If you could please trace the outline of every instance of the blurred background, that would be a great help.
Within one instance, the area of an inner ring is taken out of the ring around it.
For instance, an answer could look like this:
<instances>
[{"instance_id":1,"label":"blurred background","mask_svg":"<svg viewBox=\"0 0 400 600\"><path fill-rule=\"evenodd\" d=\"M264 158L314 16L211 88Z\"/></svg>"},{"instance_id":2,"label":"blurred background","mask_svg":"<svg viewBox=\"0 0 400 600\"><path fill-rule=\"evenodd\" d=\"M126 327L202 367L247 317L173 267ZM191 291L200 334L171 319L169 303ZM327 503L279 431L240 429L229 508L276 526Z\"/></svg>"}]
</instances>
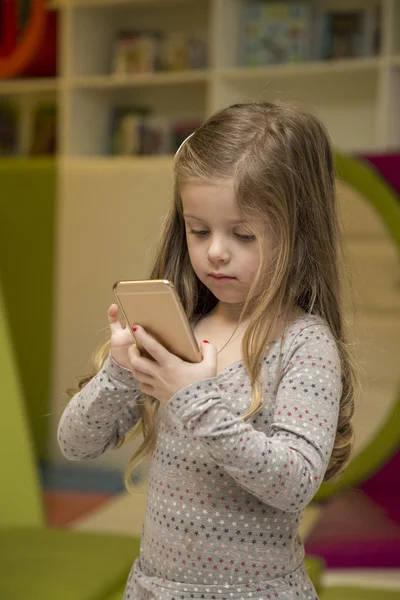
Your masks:
<instances>
[{"instance_id":1,"label":"blurred background","mask_svg":"<svg viewBox=\"0 0 400 600\"><path fill-rule=\"evenodd\" d=\"M145 508L147 463L135 472L137 491L130 497L124 490L122 474L135 446L129 445L86 463L68 463L57 450L56 427L68 399L65 390L76 385L77 376L87 373L95 345L108 337L107 308L113 300L112 285L116 280L148 277L161 222L171 194L173 156L180 143L214 110L234 102L285 99L315 110L327 126L335 148L344 246L353 281L345 281L345 302L350 331L362 373L363 388L355 416L356 444L353 461L337 485L324 484L305 514L301 530L313 579L323 599L400 599L400 453L399 378L400 334L400 0L307 0L301 1L211 0L0 0L0 356L3 380L0 414L0 462L4 476L0 504L0 598L72 598L76 600L108 600L120 598L132 559L132 542L139 539ZM65 580L65 558L74 555L77 576ZM35 576L21 583L20 571L28 563L35 566ZM97 558L90 569L79 556L82 552ZM35 555L38 545L44 548L45 564ZM112 546L115 564L109 558Z\"/></svg>"}]
</instances>

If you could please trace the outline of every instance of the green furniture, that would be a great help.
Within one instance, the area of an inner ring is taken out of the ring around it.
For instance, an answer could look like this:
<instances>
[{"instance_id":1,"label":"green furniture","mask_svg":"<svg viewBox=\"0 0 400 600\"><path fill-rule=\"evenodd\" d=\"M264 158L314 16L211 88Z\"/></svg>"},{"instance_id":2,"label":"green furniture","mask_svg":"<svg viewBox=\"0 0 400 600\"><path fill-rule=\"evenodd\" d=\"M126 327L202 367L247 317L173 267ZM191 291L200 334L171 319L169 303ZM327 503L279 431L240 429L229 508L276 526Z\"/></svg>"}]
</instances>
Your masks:
<instances>
[{"instance_id":1,"label":"green furniture","mask_svg":"<svg viewBox=\"0 0 400 600\"><path fill-rule=\"evenodd\" d=\"M136 537L120 536L51 529L45 526L42 504L41 493L32 444L24 408L23 395L8 327L2 292L0 287L0 360L1 366L0 439L0 469L2 476L0 500L0 599L13 600L109 600L123 588L133 561L140 554L140 540Z\"/></svg>"},{"instance_id":2,"label":"green furniture","mask_svg":"<svg viewBox=\"0 0 400 600\"><path fill-rule=\"evenodd\" d=\"M328 588L321 593L319 600L399 600L400 596L399 590L390 590L378 588L362 588L347 586L338 586L336 587Z\"/></svg>"},{"instance_id":3,"label":"green furniture","mask_svg":"<svg viewBox=\"0 0 400 600\"><path fill-rule=\"evenodd\" d=\"M108 596L107 597L105 600L123 600L124 591L124 587L125 586L121 587L115 592Z\"/></svg>"},{"instance_id":4,"label":"green furniture","mask_svg":"<svg viewBox=\"0 0 400 600\"><path fill-rule=\"evenodd\" d=\"M325 565L324 561L318 557L306 556L304 561L307 572L316 590L318 594L321 589L321 581Z\"/></svg>"},{"instance_id":5,"label":"green furniture","mask_svg":"<svg viewBox=\"0 0 400 600\"><path fill-rule=\"evenodd\" d=\"M50 404L50 389L52 362L53 311L55 286L57 179L57 162L51 158L36 159L8 158L2 157L0 162L0 276L3 287L3 294L17 366L20 370L20 378L26 412L36 457L42 459L47 459Z\"/></svg>"}]
</instances>

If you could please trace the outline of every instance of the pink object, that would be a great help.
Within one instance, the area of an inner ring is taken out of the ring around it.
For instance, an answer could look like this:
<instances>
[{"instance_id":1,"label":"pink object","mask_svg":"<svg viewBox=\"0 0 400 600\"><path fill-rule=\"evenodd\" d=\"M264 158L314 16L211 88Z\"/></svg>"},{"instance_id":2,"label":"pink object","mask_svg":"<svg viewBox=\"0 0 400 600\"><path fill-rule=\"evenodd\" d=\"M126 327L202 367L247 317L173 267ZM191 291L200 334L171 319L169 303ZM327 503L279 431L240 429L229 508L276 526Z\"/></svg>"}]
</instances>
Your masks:
<instances>
[{"instance_id":1,"label":"pink object","mask_svg":"<svg viewBox=\"0 0 400 600\"><path fill-rule=\"evenodd\" d=\"M44 491L44 502L47 521L48 525L52 527L68 527L72 522L98 508L112 498L112 494L100 493L93 493L70 491Z\"/></svg>"},{"instance_id":2,"label":"pink object","mask_svg":"<svg viewBox=\"0 0 400 600\"><path fill-rule=\"evenodd\" d=\"M307 554L321 556L329 568L400 568L400 525L390 519L385 510L376 504L361 490L345 490L327 503L324 511L305 545Z\"/></svg>"},{"instance_id":3,"label":"pink object","mask_svg":"<svg viewBox=\"0 0 400 600\"><path fill-rule=\"evenodd\" d=\"M392 187L400 196L400 153L393 153L391 154L385 154L361 156L359 157L368 161Z\"/></svg>"}]
</instances>

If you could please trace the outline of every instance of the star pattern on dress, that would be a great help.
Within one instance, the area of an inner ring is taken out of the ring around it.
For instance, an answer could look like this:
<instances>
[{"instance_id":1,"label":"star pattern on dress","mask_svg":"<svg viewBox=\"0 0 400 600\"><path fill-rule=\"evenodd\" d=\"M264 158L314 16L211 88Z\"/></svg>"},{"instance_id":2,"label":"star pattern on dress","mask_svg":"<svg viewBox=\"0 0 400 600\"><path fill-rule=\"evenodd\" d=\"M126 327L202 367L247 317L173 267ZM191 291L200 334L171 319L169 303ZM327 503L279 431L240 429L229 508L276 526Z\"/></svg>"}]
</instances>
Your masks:
<instances>
[{"instance_id":1,"label":"star pattern on dress","mask_svg":"<svg viewBox=\"0 0 400 600\"><path fill-rule=\"evenodd\" d=\"M126 588L124 600L144 599L183 600L189 598L250 599L316 600L315 591L302 565L305 550L297 532L302 513L322 482L331 454L336 430L341 389L340 361L336 346L326 324L314 317L306 316L290 328L281 342L276 340L262 362L263 387L266 404L246 422L241 418L251 407L251 385L242 360L213 378L194 383L174 395L163 408L158 424L157 443L152 455L148 479L146 513L142 531L140 556L135 560ZM59 436L71 454L92 455L103 444L114 444L138 419L135 403L139 393L128 374L109 361L85 396L85 402L77 401L64 419Z\"/></svg>"}]
</instances>

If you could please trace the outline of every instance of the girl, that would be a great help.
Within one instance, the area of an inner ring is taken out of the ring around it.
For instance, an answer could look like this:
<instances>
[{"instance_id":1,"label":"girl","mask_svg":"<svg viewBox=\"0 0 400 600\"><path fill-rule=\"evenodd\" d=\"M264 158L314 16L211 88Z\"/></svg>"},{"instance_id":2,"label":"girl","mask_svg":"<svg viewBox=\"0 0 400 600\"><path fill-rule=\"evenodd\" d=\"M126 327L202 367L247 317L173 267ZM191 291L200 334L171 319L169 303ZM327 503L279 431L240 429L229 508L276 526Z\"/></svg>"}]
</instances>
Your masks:
<instances>
[{"instance_id":1,"label":"girl","mask_svg":"<svg viewBox=\"0 0 400 600\"><path fill-rule=\"evenodd\" d=\"M121 327L115 303L107 310L112 337L96 356L94 374L82 380L78 391L63 413L59 427L59 444L64 455L71 460L91 458L119 445L134 426L145 435L127 470L127 485L132 468L147 454L151 455L146 513L142 531L140 556L134 562L126 587L125 600L202 598L224 600L254 599L315 600L317 595L303 565L304 548L297 532L302 512L323 482L342 471L351 454L355 377L344 333L339 274L338 225L332 152L325 129L316 117L284 104L254 103L233 105L212 116L181 146L175 159L175 195L164 221L159 251L151 276L174 282L204 355L200 364L188 364L167 351L139 325L134 328L138 340L156 360L142 358L128 331Z\"/></svg>"}]
</instances>

